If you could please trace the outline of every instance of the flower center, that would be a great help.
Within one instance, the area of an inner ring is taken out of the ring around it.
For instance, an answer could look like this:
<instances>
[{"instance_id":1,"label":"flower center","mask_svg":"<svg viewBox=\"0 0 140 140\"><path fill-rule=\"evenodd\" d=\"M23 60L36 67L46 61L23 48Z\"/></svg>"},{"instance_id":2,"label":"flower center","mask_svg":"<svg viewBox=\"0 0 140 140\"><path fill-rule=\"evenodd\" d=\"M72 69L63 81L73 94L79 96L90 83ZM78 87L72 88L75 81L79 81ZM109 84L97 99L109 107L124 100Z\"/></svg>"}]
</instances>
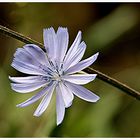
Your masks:
<instances>
[{"instance_id":1,"label":"flower center","mask_svg":"<svg viewBox=\"0 0 140 140\"><path fill-rule=\"evenodd\" d=\"M56 72L54 72L53 75L54 80L59 81L61 81L61 76Z\"/></svg>"}]
</instances>

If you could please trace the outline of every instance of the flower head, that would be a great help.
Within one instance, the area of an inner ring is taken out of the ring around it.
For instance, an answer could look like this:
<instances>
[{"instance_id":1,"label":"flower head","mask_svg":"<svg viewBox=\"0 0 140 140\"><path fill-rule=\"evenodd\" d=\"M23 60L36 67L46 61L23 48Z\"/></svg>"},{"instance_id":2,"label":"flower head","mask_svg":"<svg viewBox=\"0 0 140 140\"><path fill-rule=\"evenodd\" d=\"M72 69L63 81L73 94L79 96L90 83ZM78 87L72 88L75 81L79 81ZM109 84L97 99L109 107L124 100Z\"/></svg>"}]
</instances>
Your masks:
<instances>
[{"instance_id":1,"label":"flower head","mask_svg":"<svg viewBox=\"0 0 140 140\"><path fill-rule=\"evenodd\" d=\"M66 28L59 27L55 34L54 28L44 29L43 33L44 39L44 44L46 51L45 53L41 48L34 44L27 44L22 48L18 48L15 53L13 61L11 65L12 67L21 72L30 75L26 77L8 77L12 81L11 86L14 91L21 93L28 93L41 88L39 92L24 102L16 106L20 107L24 107L29 105L35 102L41 98L43 98L41 102L35 111L33 116L40 116L45 111L49 104L54 91L56 92L56 101L57 123L58 126L63 120L65 112L65 108L67 108L71 106L73 100L75 95L84 100L91 102L96 102L100 98L90 91L85 88L81 86L90 82L96 78L96 74L79 73L84 69L92 64L97 59L98 53L97 53L90 57L84 60L80 61L82 58L86 49L86 45L84 41L81 42L81 31L79 31L74 41L69 50L68 49L69 34Z\"/></svg>"}]
</instances>

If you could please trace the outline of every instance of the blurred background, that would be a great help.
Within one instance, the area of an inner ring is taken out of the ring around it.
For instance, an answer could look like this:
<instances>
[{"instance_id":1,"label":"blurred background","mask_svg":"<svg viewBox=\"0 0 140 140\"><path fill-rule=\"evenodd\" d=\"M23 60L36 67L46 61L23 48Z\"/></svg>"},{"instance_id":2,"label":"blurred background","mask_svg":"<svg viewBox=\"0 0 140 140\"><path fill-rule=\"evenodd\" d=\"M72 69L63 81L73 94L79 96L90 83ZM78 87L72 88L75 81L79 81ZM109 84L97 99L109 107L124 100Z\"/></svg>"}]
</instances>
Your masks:
<instances>
[{"instance_id":1,"label":"blurred background","mask_svg":"<svg viewBox=\"0 0 140 140\"><path fill-rule=\"evenodd\" d=\"M68 27L70 38L70 44L72 43L78 31L81 30L83 35L83 39L87 45L87 49L84 58L86 58L95 53L100 52L99 57L92 67L104 73L109 75L137 90L140 91L140 4L124 3L0 3L0 24L21 33L38 41L43 43L42 34L43 28L53 27L56 29L60 26ZM10 83L8 76L19 76L22 74L13 69L10 65L13 58L13 54L17 48L22 47L24 43L9 37L0 34L0 137L140 137L140 101L137 100L118 89L96 78L97 79L84 87L86 87L101 97L101 99L96 103L89 103L76 97L75 98L72 106L66 110L64 121L60 126L56 126L55 101L55 96L53 96L51 103L45 113L40 118L33 117L33 113L38 105L39 101L25 108L16 108L16 104L20 103L32 96L36 91L25 95L17 93L11 90Z\"/></svg>"}]
</instances>

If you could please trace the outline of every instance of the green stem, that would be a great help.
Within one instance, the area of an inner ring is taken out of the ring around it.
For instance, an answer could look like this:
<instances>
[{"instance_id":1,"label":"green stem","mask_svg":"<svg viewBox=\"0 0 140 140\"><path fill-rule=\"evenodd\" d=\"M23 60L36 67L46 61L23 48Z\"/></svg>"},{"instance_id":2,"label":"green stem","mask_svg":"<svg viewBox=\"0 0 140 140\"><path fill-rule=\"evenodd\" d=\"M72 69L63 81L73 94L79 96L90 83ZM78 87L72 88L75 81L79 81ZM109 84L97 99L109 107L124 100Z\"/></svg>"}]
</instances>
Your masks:
<instances>
[{"instance_id":1,"label":"green stem","mask_svg":"<svg viewBox=\"0 0 140 140\"><path fill-rule=\"evenodd\" d=\"M84 70L84 71L90 74L95 73L97 74L97 78L111 85L112 85L117 88L122 90L123 91L127 94L139 100L140 100L140 93L132 88L131 88L128 86L109 76L103 73L101 73L101 72L90 67L89 67L85 69ZM35 44L41 47L43 47L43 44L40 43L28 37L26 37L23 35L19 33L5 27L1 25L0 26L0 33L1 33L5 35L9 36L27 44Z\"/></svg>"}]
</instances>

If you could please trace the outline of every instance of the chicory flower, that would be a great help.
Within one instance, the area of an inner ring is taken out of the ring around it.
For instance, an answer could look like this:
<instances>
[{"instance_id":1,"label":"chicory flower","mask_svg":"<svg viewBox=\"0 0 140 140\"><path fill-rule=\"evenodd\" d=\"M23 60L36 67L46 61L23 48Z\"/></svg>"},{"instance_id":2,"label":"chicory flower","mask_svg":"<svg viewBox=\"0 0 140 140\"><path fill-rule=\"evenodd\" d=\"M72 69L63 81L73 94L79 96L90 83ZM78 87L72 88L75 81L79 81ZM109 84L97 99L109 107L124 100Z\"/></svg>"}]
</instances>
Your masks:
<instances>
[{"instance_id":1,"label":"chicory flower","mask_svg":"<svg viewBox=\"0 0 140 140\"><path fill-rule=\"evenodd\" d=\"M13 61L11 65L12 67L21 72L30 75L25 77L8 77L12 81L11 86L14 91L21 93L28 93L38 89L41 90L36 94L27 100L22 103L18 104L17 107L25 107L37 101L41 98L43 99L35 111L33 116L40 116L47 108L54 92L56 93L56 103L57 125L59 125L63 120L65 112L65 108L67 108L71 106L75 95L84 100L91 102L96 102L99 98L99 97L87 89L82 86L80 86L88 83L92 81L96 78L96 74L91 74L81 73L82 70L89 66L93 64L97 58L99 53L97 53L86 59L81 61L86 49L86 45L84 41L81 42L81 31L79 31L74 41L69 49L68 48L69 36L67 28L59 27L56 33L52 27L48 29L44 29L43 34L44 40L44 44L46 52L45 52L38 46L34 44L27 44L22 47L24 48L18 48L15 53Z\"/></svg>"}]
</instances>

